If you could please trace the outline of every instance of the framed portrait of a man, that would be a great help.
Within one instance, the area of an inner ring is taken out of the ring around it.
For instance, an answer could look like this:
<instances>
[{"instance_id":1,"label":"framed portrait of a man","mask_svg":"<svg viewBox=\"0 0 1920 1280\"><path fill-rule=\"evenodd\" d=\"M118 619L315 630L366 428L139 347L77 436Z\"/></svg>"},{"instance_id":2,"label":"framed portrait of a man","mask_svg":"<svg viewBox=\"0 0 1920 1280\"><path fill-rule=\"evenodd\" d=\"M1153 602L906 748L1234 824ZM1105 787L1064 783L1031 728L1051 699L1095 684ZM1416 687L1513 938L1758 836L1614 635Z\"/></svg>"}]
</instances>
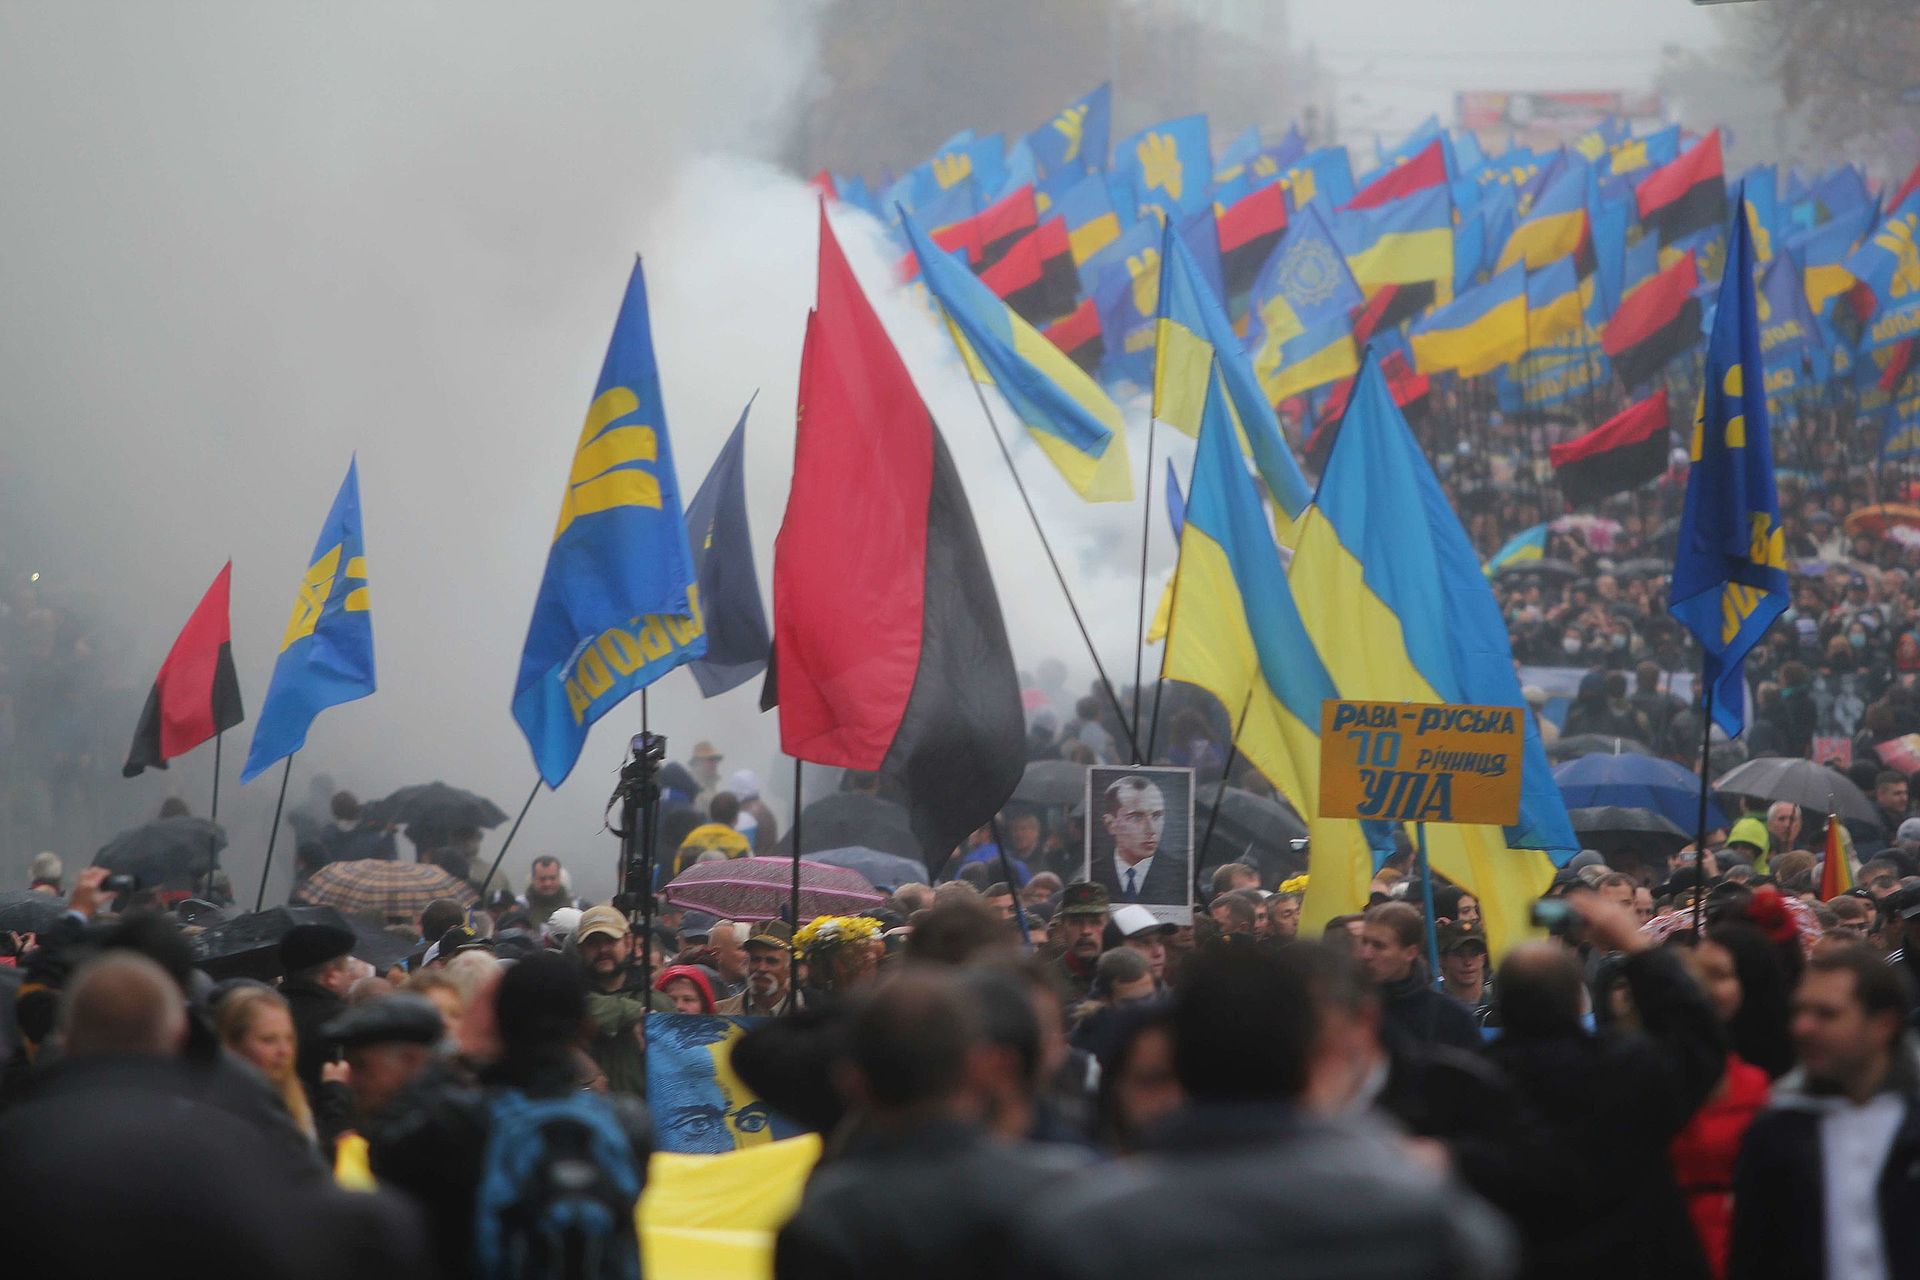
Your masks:
<instances>
[{"instance_id":1,"label":"framed portrait of a man","mask_svg":"<svg viewBox=\"0 0 1920 1280\"><path fill-rule=\"evenodd\" d=\"M1095 767L1087 771L1085 879L1105 887L1113 906L1132 903L1147 907L1158 921L1182 925L1191 922L1193 897L1193 770L1173 767Z\"/></svg>"}]
</instances>

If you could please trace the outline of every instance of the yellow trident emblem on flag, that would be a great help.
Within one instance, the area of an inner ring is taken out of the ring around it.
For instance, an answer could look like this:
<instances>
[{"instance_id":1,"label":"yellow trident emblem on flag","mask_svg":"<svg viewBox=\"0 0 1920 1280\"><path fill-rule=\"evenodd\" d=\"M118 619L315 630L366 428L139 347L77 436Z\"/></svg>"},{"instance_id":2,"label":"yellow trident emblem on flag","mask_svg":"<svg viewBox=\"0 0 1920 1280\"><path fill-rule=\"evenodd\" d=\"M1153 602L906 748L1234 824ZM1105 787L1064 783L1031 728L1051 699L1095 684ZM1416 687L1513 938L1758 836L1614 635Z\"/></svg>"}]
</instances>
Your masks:
<instances>
[{"instance_id":1,"label":"yellow trident emblem on flag","mask_svg":"<svg viewBox=\"0 0 1920 1280\"><path fill-rule=\"evenodd\" d=\"M942 190L950 188L967 177L972 173L972 162L970 153L963 151L941 155L935 158L932 165L934 175Z\"/></svg>"},{"instance_id":2,"label":"yellow trident emblem on flag","mask_svg":"<svg viewBox=\"0 0 1920 1280\"><path fill-rule=\"evenodd\" d=\"M1064 136L1066 140L1062 159L1067 162L1075 159L1081 148L1088 107L1084 104L1076 104L1067 108L1052 123L1054 129Z\"/></svg>"},{"instance_id":3,"label":"yellow trident emblem on flag","mask_svg":"<svg viewBox=\"0 0 1920 1280\"><path fill-rule=\"evenodd\" d=\"M1890 221L1884 230L1873 238L1873 244L1895 256L1896 264L1889 287L1889 296L1896 299L1920 289L1920 245L1915 244L1916 225L1920 223L1920 215L1911 213Z\"/></svg>"},{"instance_id":4,"label":"yellow trident emblem on flag","mask_svg":"<svg viewBox=\"0 0 1920 1280\"><path fill-rule=\"evenodd\" d=\"M1142 181L1147 188L1164 190L1177 202L1181 197L1184 175L1176 141L1169 133L1151 132L1144 136L1136 146L1136 155L1141 167Z\"/></svg>"},{"instance_id":5,"label":"yellow trident emblem on flag","mask_svg":"<svg viewBox=\"0 0 1920 1280\"><path fill-rule=\"evenodd\" d=\"M332 594L343 551L343 544L336 544L310 566L299 585L295 605L280 647L281 651L314 633L326 605ZM345 578L362 583L349 591L343 604L344 611L365 612L369 607L368 589L365 585L367 570L364 556L355 556L347 562Z\"/></svg>"}]
</instances>

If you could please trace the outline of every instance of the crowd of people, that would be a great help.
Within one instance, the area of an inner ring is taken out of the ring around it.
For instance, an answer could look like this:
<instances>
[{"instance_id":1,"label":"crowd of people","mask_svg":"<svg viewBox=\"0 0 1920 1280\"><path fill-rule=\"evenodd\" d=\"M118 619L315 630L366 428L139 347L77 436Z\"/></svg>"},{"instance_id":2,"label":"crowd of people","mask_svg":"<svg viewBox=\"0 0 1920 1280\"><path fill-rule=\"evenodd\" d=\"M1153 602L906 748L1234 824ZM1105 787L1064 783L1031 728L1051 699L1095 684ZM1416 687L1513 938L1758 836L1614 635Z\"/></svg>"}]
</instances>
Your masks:
<instances>
[{"instance_id":1,"label":"crowd of people","mask_svg":"<svg viewBox=\"0 0 1920 1280\"><path fill-rule=\"evenodd\" d=\"M1539 912L1549 934L1493 961L1473 894L1435 883L1432 949L1417 865L1390 858L1366 910L1299 937L1301 883L1269 886L1250 864L1212 867L1192 923L1180 925L1049 868L1039 821L1009 814L1007 844L1036 870L898 885L871 911L803 922L721 920L659 900L644 939L635 912L575 899L561 858L537 856L519 890L475 907L438 899L406 929L412 952L382 973L358 958L352 930L302 923L278 939L272 981L196 969L188 920L120 897L102 869L39 868L37 888L65 909L39 936L14 939L0 1024L0 1139L17 1193L0 1199L0 1229L29 1270L75 1256L132 1267L177 1245L200 1273L245 1267L311 1275L632 1275L639 1264L634 1212L656 1137L646 1109L648 1015L748 1015L730 1069L773 1111L825 1136L824 1155L773 1249L776 1275L1100 1276L1130 1265L1238 1273L1277 1265L1340 1276L1903 1276L1920 1274L1906 1170L1920 1159L1920 1068L1907 1039L1920 1005L1920 828L1900 796L1890 846L1865 858L1855 891L1818 900L1819 819L1779 806L1653 868L1616 869L1589 851L1558 875ZM99 1205L153 1197L135 1232L91 1244ZM715 789L691 830L739 812Z\"/></svg>"}]
</instances>

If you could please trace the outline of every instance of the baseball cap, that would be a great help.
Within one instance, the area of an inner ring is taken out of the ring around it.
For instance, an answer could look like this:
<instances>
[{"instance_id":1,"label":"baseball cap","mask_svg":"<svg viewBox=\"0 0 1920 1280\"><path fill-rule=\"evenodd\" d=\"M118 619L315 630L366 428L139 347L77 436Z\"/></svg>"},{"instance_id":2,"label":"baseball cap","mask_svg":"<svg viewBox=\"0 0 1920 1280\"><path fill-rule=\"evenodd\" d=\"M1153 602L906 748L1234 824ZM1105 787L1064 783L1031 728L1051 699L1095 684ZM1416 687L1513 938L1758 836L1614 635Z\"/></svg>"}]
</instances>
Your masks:
<instances>
[{"instance_id":1,"label":"baseball cap","mask_svg":"<svg viewBox=\"0 0 1920 1280\"><path fill-rule=\"evenodd\" d=\"M583 913L574 935L576 943L583 942L591 937L602 936L618 939L628 937L630 930L627 918L613 906L603 904L589 909Z\"/></svg>"},{"instance_id":2,"label":"baseball cap","mask_svg":"<svg viewBox=\"0 0 1920 1280\"><path fill-rule=\"evenodd\" d=\"M1102 886L1088 882L1079 882L1065 886L1062 894L1060 914L1064 916L1079 915L1107 915L1110 906L1108 894Z\"/></svg>"},{"instance_id":3,"label":"baseball cap","mask_svg":"<svg viewBox=\"0 0 1920 1280\"><path fill-rule=\"evenodd\" d=\"M1920 818L1909 818L1902 821L1898 828L1895 839L1895 843L1920 843Z\"/></svg>"},{"instance_id":4,"label":"baseball cap","mask_svg":"<svg viewBox=\"0 0 1920 1280\"><path fill-rule=\"evenodd\" d=\"M1443 954L1459 950L1476 947L1484 953L1488 950L1484 932L1478 924L1461 921L1451 921L1439 926L1436 931L1438 950Z\"/></svg>"},{"instance_id":5,"label":"baseball cap","mask_svg":"<svg viewBox=\"0 0 1920 1280\"><path fill-rule=\"evenodd\" d=\"M723 754L716 750L711 742L701 741L695 744L691 757L696 760L705 759L720 760L724 758Z\"/></svg>"},{"instance_id":6,"label":"baseball cap","mask_svg":"<svg viewBox=\"0 0 1920 1280\"><path fill-rule=\"evenodd\" d=\"M1131 903L1112 909L1111 922L1123 938L1130 938L1151 932L1173 933L1176 926L1158 920L1147 907Z\"/></svg>"},{"instance_id":7,"label":"baseball cap","mask_svg":"<svg viewBox=\"0 0 1920 1280\"><path fill-rule=\"evenodd\" d=\"M569 937L578 929L584 913L577 907L562 907L552 912L546 921L545 930L548 937L559 940Z\"/></svg>"},{"instance_id":8,"label":"baseball cap","mask_svg":"<svg viewBox=\"0 0 1920 1280\"><path fill-rule=\"evenodd\" d=\"M718 923L718 917L706 912L696 911L684 911L678 932L683 943L709 939L714 926Z\"/></svg>"}]
</instances>

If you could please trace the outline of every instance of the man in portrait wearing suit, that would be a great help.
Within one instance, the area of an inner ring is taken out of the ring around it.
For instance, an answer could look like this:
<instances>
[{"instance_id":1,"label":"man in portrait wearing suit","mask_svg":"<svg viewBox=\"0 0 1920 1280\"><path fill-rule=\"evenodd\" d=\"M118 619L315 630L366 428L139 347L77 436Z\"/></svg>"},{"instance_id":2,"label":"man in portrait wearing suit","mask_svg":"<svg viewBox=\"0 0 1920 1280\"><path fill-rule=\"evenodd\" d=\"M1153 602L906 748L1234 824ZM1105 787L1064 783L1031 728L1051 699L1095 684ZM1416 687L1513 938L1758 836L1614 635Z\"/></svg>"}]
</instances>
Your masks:
<instances>
[{"instance_id":1,"label":"man in portrait wearing suit","mask_svg":"<svg viewBox=\"0 0 1920 1280\"><path fill-rule=\"evenodd\" d=\"M1167 810L1162 789L1151 779L1129 774L1108 785L1101 800L1103 826L1113 841L1112 854L1094 853L1090 870L1090 880L1105 887L1115 903L1133 902L1182 905L1189 901L1190 866L1185 852L1161 848Z\"/></svg>"}]
</instances>

